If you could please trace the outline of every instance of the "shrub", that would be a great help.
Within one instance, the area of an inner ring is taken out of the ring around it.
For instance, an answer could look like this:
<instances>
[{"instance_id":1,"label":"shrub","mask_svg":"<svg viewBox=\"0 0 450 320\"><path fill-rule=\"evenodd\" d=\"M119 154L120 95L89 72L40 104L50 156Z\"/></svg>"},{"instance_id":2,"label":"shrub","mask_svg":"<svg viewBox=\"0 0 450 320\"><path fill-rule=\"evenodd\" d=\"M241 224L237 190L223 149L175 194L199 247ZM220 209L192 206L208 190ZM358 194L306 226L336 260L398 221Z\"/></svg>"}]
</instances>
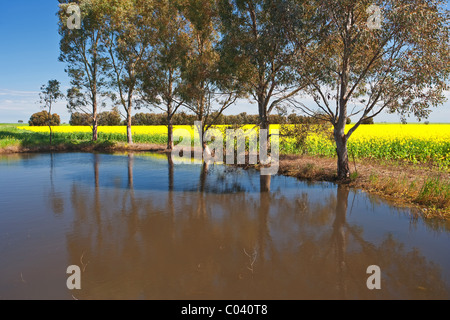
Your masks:
<instances>
[{"instance_id":1,"label":"shrub","mask_svg":"<svg viewBox=\"0 0 450 320\"><path fill-rule=\"evenodd\" d=\"M59 126L60 124L60 116L55 113L51 115L50 120L49 117L49 113L46 110L33 114L30 118L29 122L28 122L30 126L45 126L49 125L54 126Z\"/></svg>"},{"instance_id":2,"label":"shrub","mask_svg":"<svg viewBox=\"0 0 450 320\"><path fill-rule=\"evenodd\" d=\"M92 116L87 114L78 112L75 112L71 114L71 117L69 123L72 126L88 126L92 125L93 121L93 120Z\"/></svg>"},{"instance_id":3,"label":"shrub","mask_svg":"<svg viewBox=\"0 0 450 320\"><path fill-rule=\"evenodd\" d=\"M153 119L152 115L148 113L136 113L132 118L132 125L154 125L155 119Z\"/></svg>"},{"instance_id":4,"label":"shrub","mask_svg":"<svg viewBox=\"0 0 450 320\"><path fill-rule=\"evenodd\" d=\"M98 114L98 125L103 126L117 126L121 124L121 117L119 112L117 108L113 108L113 110L112 111L108 111L102 112Z\"/></svg>"},{"instance_id":5,"label":"shrub","mask_svg":"<svg viewBox=\"0 0 450 320\"><path fill-rule=\"evenodd\" d=\"M373 118L364 118L361 122L361 124L374 124L374 122Z\"/></svg>"}]
</instances>

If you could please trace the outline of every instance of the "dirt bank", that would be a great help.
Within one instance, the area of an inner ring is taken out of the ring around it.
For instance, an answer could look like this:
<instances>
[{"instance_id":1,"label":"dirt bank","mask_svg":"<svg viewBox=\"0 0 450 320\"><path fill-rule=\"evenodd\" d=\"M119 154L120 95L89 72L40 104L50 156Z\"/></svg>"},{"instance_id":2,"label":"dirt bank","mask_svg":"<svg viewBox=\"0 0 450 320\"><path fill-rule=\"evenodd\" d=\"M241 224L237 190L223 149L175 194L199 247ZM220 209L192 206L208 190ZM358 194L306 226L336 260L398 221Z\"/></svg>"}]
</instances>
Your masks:
<instances>
[{"instance_id":1,"label":"dirt bank","mask_svg":"<svg viewBox=\"0 0 450 320\"><path fill-rule=\"evenodd\" d=\"M445 193L440 190L424 192L423 185L430 181L436 181L435 189L439 189L439 182L444 183L443 188L447 188L450 181L450 174L449 170L443 171L431 166L421 166L402 163L384 162L373 160L361 160L350 163L351 178L344 181L337 181L336 170L337 166L336 159L331 158L291 155L282 155L280 159L280 165L279 174L296 177L300 179L312 181L329 181L342 184L361 189L380 196L399 205L410 206L420 209L426 218L437 218L450 219L449 200Z\"/></svg>"}]
</instances>

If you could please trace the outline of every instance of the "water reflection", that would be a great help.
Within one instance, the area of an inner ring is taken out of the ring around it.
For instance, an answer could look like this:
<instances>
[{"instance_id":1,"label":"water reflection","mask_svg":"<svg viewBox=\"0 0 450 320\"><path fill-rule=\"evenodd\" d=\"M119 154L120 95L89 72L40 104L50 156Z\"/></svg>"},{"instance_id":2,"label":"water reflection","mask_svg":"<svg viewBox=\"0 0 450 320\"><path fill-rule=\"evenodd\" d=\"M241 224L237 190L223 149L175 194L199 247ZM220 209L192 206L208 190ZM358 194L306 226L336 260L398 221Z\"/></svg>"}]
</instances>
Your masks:
<instances>
[{"instance_id":1,"label":"water reflection","mask_svg":"<svg viewBox=\"0 0 450 320\"><path fill-rule=\"evenodd\" d=\"M348 202L349 189L345 186L339 185L337 189L337 199L336 206L335 217L333 225L333 232L332 236L334 243L334 247L338 272L337 273L338 285L337 283L338 290L341 296L345 298L347 297L346 282L345 276L346 274L346 265L345 258L347 237L345 227L346 221L346 217Z\"/></svg>"},{"instance_id":2,"label":"water reflection","mask_svg":"<svg viewBox=\"0 0 450 320\"><path fill-rule=\"evenodd\" d=\"M271 191L271 176L260 176L259 192L245 192L249 187L242 177L230 183L222 179L224 172L205 164L199 166L197 189L187 186L184 191L174 191L174 180L178 171L169 154L167 161L168 190L137 191L133 188L135 156L131 154L127 155L128 188L101 188L99 173L101 162L98 155L93 155L95 186L94 191L78 181L73 181L71 203L74 210L73 228L67 234L67 249L69 253L69 264L82 263L85 270L83 277L83 288L76 296L80 299L126 299L131 298L162 299L346 299L399 298L403 299L448 298L448 286L441 276L439 267L429 261L417 250L407 250L402 242L391 234L383 235L383 240L377 243L364 239L364 227L347 222L349 189L340 185L334 193L325 190L321 201L310 200L307 191L288 195ZM368 291L366 268L373 264L379 265L383 271L382 290Z\"/></svg>"},{"instance_id":3,"label":"water reflection","mask_svg":"<svg viewBox=\"0 0 450 320\"><path fill-rule=\"evenodd\" d=\"M58 192L56 191L54 181L54 154L50 154L50 190L48 200L49 198L51 208L54 214L58 216L63 214L64 210L64 199L62 195Z\"/></svg>"},{"instance_id":4,"label":"water reflection","mask_svg":"<svg viewBox=\"0 0 450 320\"><path fill-rule=\"evenodd\" d=\"M371 299L448 299L450 286L450 257L448 253L450 233L445 222L410 219L407 209L402 211L350 189L325 183L311 184L280 176L260 176L257 171L212 165L174 163L172 158L163 154L133 154L113 155L80 153L66 154L61 153L16 157L0 161L0 253L0 298L72 299L72 295L78 299ZM82 290L74 292L66 288L66 268L74 263L82 268ZM368 290L366 268L374 264L381 267L381 290Z\"/></svg>"}]
</instances>

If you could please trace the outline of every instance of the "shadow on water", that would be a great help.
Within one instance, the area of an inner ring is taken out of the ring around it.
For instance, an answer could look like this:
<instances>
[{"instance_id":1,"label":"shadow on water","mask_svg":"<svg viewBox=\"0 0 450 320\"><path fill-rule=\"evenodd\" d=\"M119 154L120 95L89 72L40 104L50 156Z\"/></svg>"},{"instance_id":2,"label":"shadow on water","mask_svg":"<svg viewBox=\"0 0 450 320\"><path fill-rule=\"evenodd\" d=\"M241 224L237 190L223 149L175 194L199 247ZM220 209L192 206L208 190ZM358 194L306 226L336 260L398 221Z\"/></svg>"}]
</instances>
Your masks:
<instances>
[{"instance_id":1,"label":"shadow on water","mask_svg":"<svg viewBox=\"0 0 450 320\"><path fill-rule=\"evenodd\" d=\"M270 186L280 177L259 176L259 191L255 193L242 192L252 185L241 176L230 184L213 185L212 181L221 181L222 172L205 164L198 166L198 182L192 181L184 190L174 189L178 169L169 154L166 161L167 189L155 191L152 186L147 192L133 188L141 169L134 169L136 158L133 154L127 154L127 188L103 188L100 180L102 167L100 156L93 154L94 188L87 188L83 182L74 181L71 188L71 205L74 209L72 228L66 234L67 250L69 254L68 264L77 264L83 256L83 289L76 293L78 299L119 299L123 298L168 299L433 299L449 299L449 283L442 278L440 266L430 261L416 248L409 248L393 234L379 234L380 241L365 238L365 231L362 226L348 219L350 190L343 186L323 190L319 201L312 199L307 188L293 194L273 193ZM369 290L366 285L367 267L375 264L381 267L381 290Z\"/></svg>"}]
</instances>

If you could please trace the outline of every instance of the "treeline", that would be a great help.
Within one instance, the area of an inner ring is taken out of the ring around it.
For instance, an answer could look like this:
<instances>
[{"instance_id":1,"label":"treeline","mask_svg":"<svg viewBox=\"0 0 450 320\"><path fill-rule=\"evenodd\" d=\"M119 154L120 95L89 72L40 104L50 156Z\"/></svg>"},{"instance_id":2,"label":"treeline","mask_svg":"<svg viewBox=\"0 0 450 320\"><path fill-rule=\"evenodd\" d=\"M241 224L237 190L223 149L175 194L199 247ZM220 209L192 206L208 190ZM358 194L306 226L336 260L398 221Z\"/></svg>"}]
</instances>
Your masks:
<instances>
[{"instance_id":1,"label":"treeline","mask_svg":"<svg viewBox=\"0 0 450 320\"><path fill-rule=\"evenodd\" d=\"M97 116L98 125L103 126L115 126L122 125L121 115L115 108L111 111L100 112ZM93 122L93 118L91 114L82 113L78 112L73 112L70 119L69 124L73 126L91 126Z\"/></svg>"},{"instance_id":2,"label":"treeline","mask_svg":"<svg viewBox=\"0 0 450 320\"><path fill-rule=\"evenodd\" d=\"M268 115L269 123L274 124L315 124L324 122L315 117L305 116L293 113L287 116L279 115ZM219 125L234 125L259 124L259 116L255 114L250 115L245 112L235 115L218 115L217 119L215 123ZM163 113L138 113L132 116L132 125L142 126L159 125L168 125L167 115ZM113 111L105 111L98 114L98 124L101 126L116 126L127 125L126 121L121 119L121 116L117 109L113 109ZM72 112L69 124L73 126L92 126L92 115L79 112ZM182 112L178 112L172 118L172 125L193 125L197 120L195 115ZM45 110L32 115L29 121L29 126L45 126L49 125L49 114ZM54 113L51 117L50 126L60 126L60 118L58 114ZM369 118L361 122L363 124L373 124L373 118ZM346 124L351 124L351 119L347 118Z\"/></svg>"},{"instance_id":3,"label":"treeline","mask_svg":"<svg viewBox=\"0 0 450 320\"><path fill-rule=\"evenodd\" d=\"M234 125L259 124L259 116L254 114L252 116L244 112L237 115L226 115L220 114L217 118L216 124L223 125ZM269 122L272 124L313 124L323 122L314 117L304 116L293 113L287 116L279 115L269 115ZM142 126L159 125L167 125L167 115L163 113L138 113L132 116L132 125ZM120 115L117 111L105 112L99 113L99 119L98 121L100 126L111 126L126 125L126 121L121 121ZM69 124L73 126L88 126L92 125L92 116L83 113L73 112ZM175 113L172 119L172 125L193 125L196 120L196 116L192 114L188 114L184 112ZM368 119L367 123L373 123L373 119ZM350 118L348 118L347 123L351 123Z\"/></svg>"}]
</instances>

